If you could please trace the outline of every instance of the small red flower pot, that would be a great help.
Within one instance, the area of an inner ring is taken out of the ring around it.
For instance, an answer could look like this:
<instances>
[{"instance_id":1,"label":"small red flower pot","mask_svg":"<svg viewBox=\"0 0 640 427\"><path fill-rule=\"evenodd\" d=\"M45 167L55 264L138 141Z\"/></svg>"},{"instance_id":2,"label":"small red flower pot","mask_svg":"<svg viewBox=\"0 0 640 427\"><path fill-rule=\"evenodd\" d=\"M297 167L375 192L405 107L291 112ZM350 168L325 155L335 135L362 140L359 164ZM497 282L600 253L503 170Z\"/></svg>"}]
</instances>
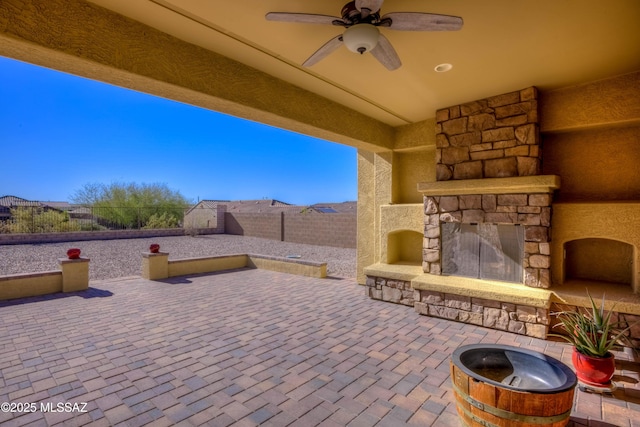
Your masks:
<instances>
[{"instance_id":1,"label":"small red flower pot","mask_svg":"<svg viewBox=\"0 0 640 427\"><path fill-rule=\"evenodd\" d=\"M160 245L158 244L151 244L149 248L149 251L152 253L158 253L160 249Z\"/></svg>"},{"instance_id":2,"label":"small red flower pot","mask_svg":"<svg viewBox=\"0 0 640 427\"><path fill-rule=\"evenodd\" d=\"M615 371L615 358L610 352L607 357L601 358L593 357L585 355L579 352L574 348L572 359L573 364L576 371L576 375L580 381L588 385L601 386L608 386Z\"/></svg>"},{"instance_id":3,"label":"small red flower pot","mask_svg":"<svg viewBox=\"0 0 640 427\"><path fill-rule=\"evenodd\" d=\"M78 248L72 248L67 251L68 260L69 259L78 259L80 258L81 250Z\"/></svg>"}]
</instances>

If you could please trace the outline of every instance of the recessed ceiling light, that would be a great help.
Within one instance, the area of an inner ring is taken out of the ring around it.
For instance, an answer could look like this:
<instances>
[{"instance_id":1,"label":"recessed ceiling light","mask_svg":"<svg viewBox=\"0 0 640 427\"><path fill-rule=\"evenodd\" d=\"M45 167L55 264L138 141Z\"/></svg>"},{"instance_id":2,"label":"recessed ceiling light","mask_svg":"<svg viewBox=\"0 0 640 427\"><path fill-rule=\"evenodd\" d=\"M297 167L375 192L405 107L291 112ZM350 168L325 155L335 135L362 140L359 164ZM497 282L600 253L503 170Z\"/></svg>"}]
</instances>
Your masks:
<instances>
[{"instance_id":1,"label":"recessed ceiling light","mask_svg":"<svg viewBox=\"0 0 640 427\"><path fill-rule=\"evenodd\" d=\"M445 63L437 65L434 69L435 71L440 73L449 71L453 68L452 64L446 63Z\"/></svg>"}]
</instances>

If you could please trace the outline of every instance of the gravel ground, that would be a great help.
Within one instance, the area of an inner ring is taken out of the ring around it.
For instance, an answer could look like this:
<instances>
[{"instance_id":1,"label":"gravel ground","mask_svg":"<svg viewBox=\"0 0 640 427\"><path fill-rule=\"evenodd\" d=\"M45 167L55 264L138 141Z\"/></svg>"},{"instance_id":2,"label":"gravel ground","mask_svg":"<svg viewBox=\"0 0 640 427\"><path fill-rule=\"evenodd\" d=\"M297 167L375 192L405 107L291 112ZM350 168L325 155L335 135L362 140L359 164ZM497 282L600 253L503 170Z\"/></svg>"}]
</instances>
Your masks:
<instances>
[{"instance_id":1,"label":"gravel ground","mask_svg":"<svg viewBox=\"0 0 640 427\"><path fill-rule=\"evenodd\" d=\"M356 274L356 249L321 246L283 242L259 238L220 234L193 237L187 236L110 240L100 240L73 242L17 245L0 245L0 275L45 271L58 270L58 258L65 258L67 249L77 247L81 249L83 257L90 257L89 280L101 280L141 275L142 263L141 253L147 251L150 243L159 243L162 251L169 252L169 260L193 257L199 257L243 253L248 253L277 256L300 255L300 259L322 262L327 262L327 275L335 277L354 278Z\"/></svg>"}]
</instances>

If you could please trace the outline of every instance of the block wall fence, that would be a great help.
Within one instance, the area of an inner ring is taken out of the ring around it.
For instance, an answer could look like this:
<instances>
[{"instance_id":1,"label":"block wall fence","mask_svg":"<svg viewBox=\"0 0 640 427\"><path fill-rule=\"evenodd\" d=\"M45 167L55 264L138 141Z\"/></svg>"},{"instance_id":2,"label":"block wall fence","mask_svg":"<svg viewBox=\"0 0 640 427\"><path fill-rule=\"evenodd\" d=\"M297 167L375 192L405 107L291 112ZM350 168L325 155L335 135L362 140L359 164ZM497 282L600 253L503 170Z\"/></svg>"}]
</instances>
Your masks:
<instances>
[{"instance_id":1,"label":"block wall fence","mask_svg":"<svg viewBox=\"0 0 640 427\"><path fill-rule=\"evenodd\" d=\"M231 234L265 238L288 242L348 248L356 248L357 237L357 216L350 213L312 214L302 214L296 213L292 214L280 213L275 214L255 213L227 213L225 215L225 234Z\"/></svg>"},{"instance_id":2,"label":"block wall fence","mask_svg":"<svg viewBox=\"0 0 640 427\"><path fill-rule=\"evenodd\" d=\"M212 228L185 229L181 228L146 230L118 230L41 233L28 233L0 234L0 245L52 243L57 242L143 238L187 235L194 233L199 235L210 234L228 234L264 238L273 240L316 245L349 248L356 248L357 216L353 214L333 213L327 214L233 213L226 212L224 216L224 226Z\"/></svg>"}]
</instances>

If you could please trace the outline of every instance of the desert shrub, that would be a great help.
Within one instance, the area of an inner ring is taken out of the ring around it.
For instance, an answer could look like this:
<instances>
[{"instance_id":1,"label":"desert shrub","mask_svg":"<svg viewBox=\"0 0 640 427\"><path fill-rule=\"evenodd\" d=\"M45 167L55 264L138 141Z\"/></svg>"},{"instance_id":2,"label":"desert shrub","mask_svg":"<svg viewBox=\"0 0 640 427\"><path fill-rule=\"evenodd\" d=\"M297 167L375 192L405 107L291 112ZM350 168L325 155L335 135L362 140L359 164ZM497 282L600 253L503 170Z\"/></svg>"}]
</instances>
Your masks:
<instances>
[{"instance_id":1,"label":"desert shrub","mask_svg":"<svg viewBox=\"0 0 640 427\"><path fill-rule=\"evenodd\" d=\"M82 228L76 221L70 219L68 213L50 210L46 210L40 207L18 207L11 209L11 220L6 222L4 228L11 233L37 233L78 231Z\"/></svg>"},{"instance_id":2,"label":"desert shrub","mask_svg":"<svg viewBox=\"0 0 640 427\"><path fill-rule=\"evenodd\" d=\"M161 214L152 214L148 219L143 229L155 229L170 228L174 228L178 227L178 219L170 214L164 212Z\"/></svg>"}]
</instances>

